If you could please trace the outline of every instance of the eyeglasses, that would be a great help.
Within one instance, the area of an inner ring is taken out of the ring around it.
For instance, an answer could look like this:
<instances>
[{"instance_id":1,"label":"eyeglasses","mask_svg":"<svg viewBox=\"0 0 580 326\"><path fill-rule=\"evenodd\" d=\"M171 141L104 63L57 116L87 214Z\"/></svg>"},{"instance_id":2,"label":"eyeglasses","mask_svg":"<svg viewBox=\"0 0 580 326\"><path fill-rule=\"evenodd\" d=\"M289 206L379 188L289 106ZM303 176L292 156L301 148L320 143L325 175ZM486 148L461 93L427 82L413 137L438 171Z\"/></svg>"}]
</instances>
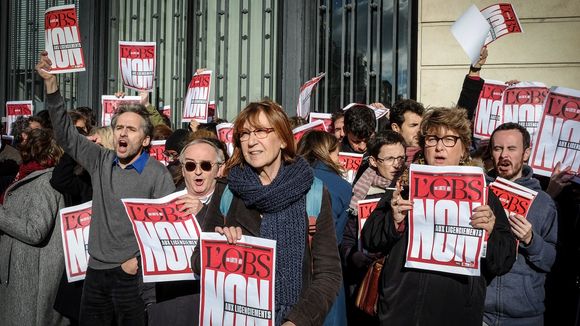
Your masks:
<instances>
[{"instance_id":1,"label":"eyeglasses","mask_svg":"<svg viewBox=\"0 0 580 326\"><path fill-rule=\"evenodd\" d=\"M202 161L198 163L199 162L192 161L188 161L184 164L186 171L191 172L195 171L197 168L198 164L202 171L208 172L212 170L213 165L218 165L222 163L217 162L213 163L209 161Z\"/></svg>"},{"instance_id":2,"label":"eyeglasses","mask_svg":"<svg viewBox=\"0 0 580 326\"><path fill-rule=\"evenodd\" d=\"M252 131L246 130L239 132L239 138L241 142L249 140L251 134L253 133L258 139L262 139L266 138L269 134L275 130L274 128L259 128Z\"/></svg>"},{"instance_id":3,"label":"eyeglasses","mask_svg":"<svg viewBox=\"0 0 580 326\"><path fill-rule=\"evenodd\" d=\"M440 140L441 140L444 146L447 147L453 147L455 146L457 142L461 137L457 136L448 135L443 137L439 137L435 135L426 135L424 139L425 141L425 146L430 147L436 146Z\"/></svg>"},{"instance_id":4,"label":"eyeglasses","mask_svg":"<svg viewBox=\"0 0 580 326\"><path fill-rule=\"evenodd\" d=\"M379 163L388 165L392 165L396 163L400 163L405 161L406 157L404 156L399 156L397 157L391 157L381 158L377 157L376 159Z\"/></svg>"}]
</instances>

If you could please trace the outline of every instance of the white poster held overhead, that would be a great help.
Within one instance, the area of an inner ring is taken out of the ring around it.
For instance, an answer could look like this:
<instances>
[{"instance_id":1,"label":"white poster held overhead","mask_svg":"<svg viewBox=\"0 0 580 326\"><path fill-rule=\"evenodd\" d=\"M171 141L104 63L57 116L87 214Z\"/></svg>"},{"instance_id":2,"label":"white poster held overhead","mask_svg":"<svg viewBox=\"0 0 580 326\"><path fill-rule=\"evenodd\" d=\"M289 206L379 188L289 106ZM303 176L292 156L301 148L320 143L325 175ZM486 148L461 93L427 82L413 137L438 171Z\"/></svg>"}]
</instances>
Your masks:
<instances>
[{"instance_id":1,"label":"white poster held overhead","mask_svg":"<svg viewBox=\"0 0 580 326\"><path fill-rule=\"evenodd\" d=\"M188 86L188 90L184 102L182 117L182 122L189 122L194 119L200 123L207 123L209 119L209 112L208 108L210 100L209 101L211 87L212 71L208 70L203 70L203 71L195 73Z\"/></svg>"},{"instance_id":2,"label":"white poster held overhead","mask_svg":"<svg viewBox=\"0 0 580 326\"><path fill-rule=\"evenodd\" d=\"M475 5L471 5L467 11L463 13L451 27L451 32L470 59L471 64L475 64L479 59L481 50L490 31L491 27L489 23Z\"/></svg>"},{"instance_id":3,"label":"white poster held overhead","mask_svg":"<svg viewBox=\"0 0 580 326\"><path fill-rule=\"evenodd\" d=\"M75 5L73 4L48 8L45 13L45 48L52 63L50 73L55 74L85 71L85 67L84 56L82 50L77 15Z\"/></svg>"},{"instance_id":4,"label":"white poster held overhead","mask_svg":"<svg viewBox=\"0 0 580 326\"><path fill-rule=\"evenodd\" d=\"M485 41L485 45L487 45L501 37L511 33L521 33L523 32L521 24L511 3L500 3L498 4L492 5L481 10L482 15L484 16L492 27Z\"/></svg>"},{"instance_id":5,"label":"white poster held overhead","mask_svg":"<svg viewBox=\"0 0 580 326\"><path fill-rule=\"evenodd\" d=\"M310 102L311 94L314 88L318 83L325 75L325 73L321 73L320 75L311 79L301 86L300 91L297 107L296 115L300 117L307 118L310 111Z\"/></svg>"},{"instance_id":6,"label":"white poster held overhead","mask_svg":"<svg viewBox=\"0 0 580 326\"><path fill-rule=\"evenodd\" d=\"M152 91L155 77L156 61L156 42L133 42L119 41L119 65L124 87L138 91Z\"/></svg>"}]
</instances>

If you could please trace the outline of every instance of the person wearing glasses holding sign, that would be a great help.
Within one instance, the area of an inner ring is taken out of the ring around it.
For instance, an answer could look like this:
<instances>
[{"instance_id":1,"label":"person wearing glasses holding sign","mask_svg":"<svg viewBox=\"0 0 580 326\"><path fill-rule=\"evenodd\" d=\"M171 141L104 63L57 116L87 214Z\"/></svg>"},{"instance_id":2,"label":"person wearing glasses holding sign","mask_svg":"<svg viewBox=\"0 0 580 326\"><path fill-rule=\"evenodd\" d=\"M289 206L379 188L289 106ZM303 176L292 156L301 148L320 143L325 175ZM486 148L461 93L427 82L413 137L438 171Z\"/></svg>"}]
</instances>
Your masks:
<instances>
[{"instance_id":1,"label":"person wearing glasses holding sign","mask_svg":"<svg viewBox=\"0 0 580 326\"><path fill-rule=\"evenodd\" d=\"M271 101L252 102L240 113L234 124L234 152L226 167L229 188L234 196L224 218L218 208L211 205L207 215L209 221L202 227L204 231L217 232L226 236L229 243L235 243L246 235L276 240L275 313L277 325L321 325L339 290L341 279L340 259L338 253L330 197L326 189L322 190L319 215L316 219L316 230L310 242L308 238L308 217L306 211L306 197L314 181L313 171L307 161L295 154L295 144L289 121L281 106ZM199 272L199 255L193 258L195 272Z\"/></svg>"},{"instance_id":2,"label":"person wearing glasses holding sign","mask_svg":"<svg viewBox=\"0 0 580 326\"><path fill-rule=\"evenodd\" d=\"M510 226L504 210L499 200L491 190L487 191L487 204L473 208L469 224L476 229L484 229L488 235L486 257L481 260L481 276L470 276L405 267L408 239L410 231L409 215L414 203L408 199L408 187L404 192L402 185L408 185L409 175L406 171L397 182L397 189L383 197L365 224L362 231L363 248L373 252L382 252L389 255L383 269L379 288L378 317L381 325L482 325L486 287L493 277L509 272L515 260L516 241L510 230ZM425 114L421 123L419 143L423 153L417 158L416 163L433 166L447 166L470 165L469 149L471 144L471 124L464 109L456 107L450 108L438 107L429 109ZM446 212L435 211L436 215Z\"/></svg>"}]
</instances>

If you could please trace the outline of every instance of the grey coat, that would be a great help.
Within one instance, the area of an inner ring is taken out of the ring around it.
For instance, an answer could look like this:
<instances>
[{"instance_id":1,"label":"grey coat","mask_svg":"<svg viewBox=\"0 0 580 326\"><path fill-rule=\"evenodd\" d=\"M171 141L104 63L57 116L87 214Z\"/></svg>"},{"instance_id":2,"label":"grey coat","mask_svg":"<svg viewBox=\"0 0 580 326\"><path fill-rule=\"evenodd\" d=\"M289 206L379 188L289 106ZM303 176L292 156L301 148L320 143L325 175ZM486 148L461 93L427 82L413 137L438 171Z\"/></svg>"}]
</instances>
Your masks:
<instances>
[{"instance_id":1,"label":"grey coat","mask_svg":"<svg viewBox=\"0 0 580 326\"><path fill-rule=\"evenodd\" d=\"M4 204L0 209L0 325L61 325L67 321L52 308L64 267L64 260L59 217L59 209L64 207L63 196L51 187L49 182L53 169L45 169L33 173L12 185L6 190Z\"/></svg>"}]
</instances>

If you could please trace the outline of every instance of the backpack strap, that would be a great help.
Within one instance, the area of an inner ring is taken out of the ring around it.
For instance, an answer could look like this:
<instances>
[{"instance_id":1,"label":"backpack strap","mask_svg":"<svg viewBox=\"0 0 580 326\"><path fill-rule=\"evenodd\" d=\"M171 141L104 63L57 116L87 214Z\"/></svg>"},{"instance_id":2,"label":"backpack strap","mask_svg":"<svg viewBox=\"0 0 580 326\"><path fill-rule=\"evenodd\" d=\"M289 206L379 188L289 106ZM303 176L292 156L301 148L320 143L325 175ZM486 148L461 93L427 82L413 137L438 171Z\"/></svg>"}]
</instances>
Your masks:
<instances>
[{"instance_id":1,"label":"backpack strap","mask_svg":"<svg viewBox=\"0 0 580 326\"><path fill-rule=\"evenodd\" d=\"M233 198L233 194L229 188L230 187L226 185L226 186L222 194L220 201L220 210L225 220L226 217L232 202Z\"/></svg>"},{"instance_id":2,"label":"backpack strap","mask_svg":"<svg viewBox=\"0 0 580 326\"><path fill-rule=\"evenodd\" d=\"M308 228L308 243L311 247L312 238L316 232L316 222L318 217L320 213L323 189L323 183L319 178L314 177L313 183L310 189L307 194L306 199L306 209L309 223Z\"/></svg>"}]
</instances>

